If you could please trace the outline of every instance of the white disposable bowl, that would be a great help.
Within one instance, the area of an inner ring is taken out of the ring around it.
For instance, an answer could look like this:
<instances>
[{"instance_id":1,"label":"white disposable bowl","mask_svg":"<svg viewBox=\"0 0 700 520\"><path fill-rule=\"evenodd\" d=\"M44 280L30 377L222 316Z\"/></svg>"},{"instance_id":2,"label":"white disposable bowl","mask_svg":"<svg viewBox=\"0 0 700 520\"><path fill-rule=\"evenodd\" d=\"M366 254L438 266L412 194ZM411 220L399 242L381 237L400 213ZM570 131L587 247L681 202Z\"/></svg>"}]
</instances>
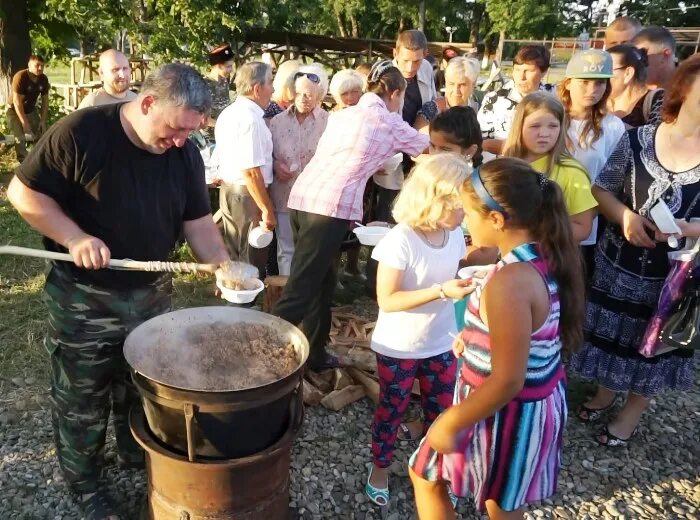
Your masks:
<instances>
[{"instance_id":1,"label":"white disposable bowl","mask_svg":"<svg viewBox=\"0 0 700 520\"><path fill-rule=\"evenodd\" d=\"M251 289L241 290L237 290L225 287L220 279L217 279L216 285L221 291L223 298L232 303L242 304L252 302L256 297L265 287L263 282L256 278L254 279L249 279L250 284L255 286Z\"/></svg>"},{"instance_id":2,"label":"white disposable bowl","mask_svg":"<svg viewBox=\"0 0 700 520\"><path fill-rule=\"evenodd\" d=\"M371 226L373 227L356 227L353 231L357 236L361 244L371 246L376 246L379 242L390 230L388 227Z\"/></svg>"},{"instance_id":3,"label":"white disposable bowl","mask_svg":"<svg viewBox=\"0 0 700 520\"><path fill-rule=\"evenodd\" d=\"M490 271L495 268L495 264L485 265L467 266L460 269L457 274L459 278L464 279L468 279L472 278L479 283L483 282L483 278L474 278L474 274L480 271Z\"/></svg>"},{"instance_id":4,"label":"white disposable bowl","mask_svg":"<svg viewBox=\"0 0 700 520\"><path fill-rule=\"evenodd\" d=\"M272 241L273 237L273 232L264 228L259 226L254 228L249 232L248 237L248 244L255 248L260 249L269 246Z\"/></svg>"}]
</instances>

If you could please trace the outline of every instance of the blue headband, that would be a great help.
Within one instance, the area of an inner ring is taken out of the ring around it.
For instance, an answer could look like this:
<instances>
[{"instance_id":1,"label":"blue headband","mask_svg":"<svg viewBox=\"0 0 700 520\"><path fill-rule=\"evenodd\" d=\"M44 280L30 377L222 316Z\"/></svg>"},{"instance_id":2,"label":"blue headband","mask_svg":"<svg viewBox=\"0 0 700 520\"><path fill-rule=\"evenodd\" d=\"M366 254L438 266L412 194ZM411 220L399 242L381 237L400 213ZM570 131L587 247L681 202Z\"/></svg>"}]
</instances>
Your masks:
<instances>
[{"instance_id":1,"label":"blue headband","mask_svg":"<svg viewBox=\"0 0 700 520\"><path fill-rule=\"evenodd\" d=\"M502 213L506 219L508 215L506 210L493 198L484 185L480 175L480 168L478 167L473 169L470 179L471 180L471 184L480 200L490 209Z\"/></svg>"}]
</instances>

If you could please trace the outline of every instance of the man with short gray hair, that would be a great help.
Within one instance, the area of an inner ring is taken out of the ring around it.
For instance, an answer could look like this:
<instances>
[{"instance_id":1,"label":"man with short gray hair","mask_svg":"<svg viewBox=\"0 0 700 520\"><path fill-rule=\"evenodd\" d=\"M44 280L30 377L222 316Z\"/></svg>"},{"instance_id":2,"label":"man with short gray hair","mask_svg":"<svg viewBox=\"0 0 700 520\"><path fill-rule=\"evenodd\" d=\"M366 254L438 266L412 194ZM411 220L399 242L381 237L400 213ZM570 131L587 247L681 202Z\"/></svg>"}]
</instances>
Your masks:
<instances>
[{"instance_id":1,"label":"man with short gray hair","mask_svg":"<svg viewBox=\"0 0 700 520\"><path fill-rule=\"evenodd\" d=\"M239 68L234 79L238 95L236 101L223 110L216 122L215 135L219 157L219 177L223 183L220 189L220 207L222 214L224 233L224 240L233 259L249 263L257 267L262 275L267 261L268 248L253 249L248 243L248 233L262 222L267 229L272 230L276 225L274 208L267 190L273 179L272 136L263 118L265 108L269 103L274 90L272 84L272 71L269 65L261 62L249 62Z\"/></svg>"},{"instance_id":2,"label":"man with short gray hair","mask_svg":"<svg viewBox=\"0 0 700 520\"><path fill-rule=\"evenodd\" d=\"M199 128L210 109L211 96L202 76L188 65L167 64L154 71L144 82L141 93L132 102L100 106L71 113L52 127L16 171L8 189L8 199L28 223L43 235L46 249L70 254L74 263L54 262L46 279L45 296L49 313L49 330L45 342L51 361L51 407L58 461L70 488L76 494L86 519L119 519L119 513L106 493L103 480L104 439L111 407L113 414L119 460L124 466L143 465L143 453L129 431L128 411L138 400L123 353L123 343L128 333L139 324L171 309L172 279L166 273L105 270L111 258L128 258L138 260L167 260L182 233L201 262L218 264L230 259L211 216L202 160L195 146L187 140L188 133Z\"/></svg>"}]
</instances>

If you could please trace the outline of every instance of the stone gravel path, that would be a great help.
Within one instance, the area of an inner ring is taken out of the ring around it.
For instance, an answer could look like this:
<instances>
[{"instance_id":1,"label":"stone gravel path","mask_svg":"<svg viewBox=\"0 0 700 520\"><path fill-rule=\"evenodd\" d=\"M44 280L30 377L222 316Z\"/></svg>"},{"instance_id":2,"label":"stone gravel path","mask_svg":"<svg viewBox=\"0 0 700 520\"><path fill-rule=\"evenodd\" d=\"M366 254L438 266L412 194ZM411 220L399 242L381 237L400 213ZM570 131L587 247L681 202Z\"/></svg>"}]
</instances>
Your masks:
<instances>
[{"instance_id":1,"label":"stone gravel path","mask_svg":"<svg viewBox=\"0 0 700 520\"><path fill-rule=\"evenodd\" d=\"M697 385L684 395L669 395L656 400L646 415L639 436L629 447L615 450L597 446L590 436L594 430L570 417L564 451L564 468L560 478L559 492L553 499L531 507L526 518L617 519L700 519L700 448L697 431L700 420L700 390ZM294 448L291 475L291 500L292 518L315 519L381 519L380 509L369 503L362 491L370 455L368 427L373 409L368 400L361 400L335 414L319 407L308 409L304 426ZM0 519L79 519L80 514L67 493L55 459L49 413L45 406L45 392L17 379L0 401ZM146 489L144 473L119 469L115 462L114 444L110 436L107 455L111 491L129 505L131 518L135 518ZM386 519L397 520L413 518L412 492L404 464L412 450L412 445L401 443L397 451L391 482L392 499ZM470 500L460 500L459 510L462 518L479 518ZM580 388L582 384L574 382L572 388ZM419 410L414 402L411 412Z\"/></svg>"}]
</instances>

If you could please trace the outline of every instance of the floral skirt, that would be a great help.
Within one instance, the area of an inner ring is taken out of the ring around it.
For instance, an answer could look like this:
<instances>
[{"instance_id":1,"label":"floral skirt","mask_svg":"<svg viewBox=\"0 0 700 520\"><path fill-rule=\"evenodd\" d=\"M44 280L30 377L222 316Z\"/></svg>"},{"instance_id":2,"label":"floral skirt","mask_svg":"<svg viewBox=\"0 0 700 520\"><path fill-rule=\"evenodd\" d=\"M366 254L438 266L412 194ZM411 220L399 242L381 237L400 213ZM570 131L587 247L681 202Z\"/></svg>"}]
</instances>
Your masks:
<instances>
[{"instance_id":1,"label":"floral skirt","mask_svg":"<svg viewBox=\"0 0 700 520\"><path fill-rule=\"evenodd\" d=\"M693 351L680 349L671 351L653 358L647 358L639 354L638 350L648 322L654 312L664 281L657 278L649 279L629 273L617 266L597 248L595 254L595 267L586 310L584 329L586 340L583 349L572 356L570 364L571 368L582 377L595 380L604 387L616 391L628 391L649 398L666 389L682 390L690 388L693 382Z\"/></svg>"}]
</instances>

